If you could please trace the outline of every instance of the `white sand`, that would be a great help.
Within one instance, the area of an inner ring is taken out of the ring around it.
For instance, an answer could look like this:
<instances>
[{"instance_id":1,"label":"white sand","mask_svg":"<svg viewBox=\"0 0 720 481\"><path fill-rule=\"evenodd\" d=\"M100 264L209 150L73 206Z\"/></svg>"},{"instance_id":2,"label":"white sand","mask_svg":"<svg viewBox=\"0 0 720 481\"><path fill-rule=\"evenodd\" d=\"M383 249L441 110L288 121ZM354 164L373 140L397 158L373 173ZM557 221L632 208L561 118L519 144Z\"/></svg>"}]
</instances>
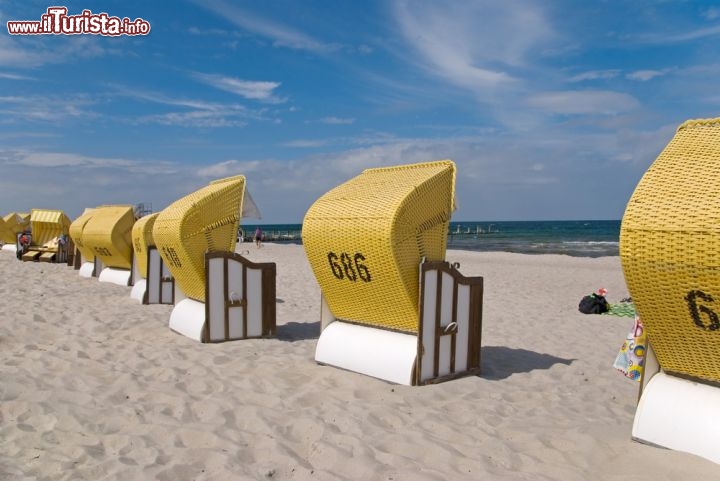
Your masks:
<instances>
[{"instance_id":1,"label":"white sand","mask_svg":"<svg viewBox=\"0 0 720 481\"><path fill-rule=\"evenodd\" d=\"M424 387L405 387L316 364L312 358L319 331L319 291L300 246L266 244L261 250L244 243L251 260L277 262L278 338L213 344L199 344L168 330L170 306L142 306L129 298L130 289L83 278L67 266L18 262L11 253L0 253L2 312L0 319L0 480L236 480L241 479L392 480L720 480L720 466L692 455L655 448L632 442L630 436L638 386L612 369L612 362L632 320L628 318L580 314L576 309L581 296L605 286L611 302L628 296L617 256L598 259L450 251L447 260L460 262L462 274L485 276L482 374Z\"/></svg>"}]
</instances>

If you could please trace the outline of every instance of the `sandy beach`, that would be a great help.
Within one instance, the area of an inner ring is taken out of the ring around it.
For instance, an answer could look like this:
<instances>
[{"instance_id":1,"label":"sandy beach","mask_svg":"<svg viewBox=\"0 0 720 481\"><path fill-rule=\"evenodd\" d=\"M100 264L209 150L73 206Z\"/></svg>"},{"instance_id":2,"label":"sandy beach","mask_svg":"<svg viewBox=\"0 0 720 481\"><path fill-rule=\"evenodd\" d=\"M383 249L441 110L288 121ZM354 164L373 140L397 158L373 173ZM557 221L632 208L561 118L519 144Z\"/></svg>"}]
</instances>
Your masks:
<instances>
[{"instance_id":1,"label":"sandy beach","mask_svg":"<svg viewBox=\"0 0 720 481\"><path fill-rule=\"evenodd\" d=\"M612 303L628 296L618 257L576 258L562 256L448 251L447 260L460 263L461 273L485 277L481 374L425 387L405 387L314 363L313 355L319 332L320 293L300 245L266 244L260 249L249 243L237 248L251 260L277 262L277 338L201 345L168 329L171 305L142 306L130 298L130 289L83 278L66 265L18 262L11 253L0 252L2 311L0 318L0 480L158 480L165 481L271 479L288 480L707 480L720 478L720 466L693 455L651 447L630 440L639 384L622 376L611 365L632 322L630 318L578 313L579 298L604 286Z\"/></svg>"}]
</instances>

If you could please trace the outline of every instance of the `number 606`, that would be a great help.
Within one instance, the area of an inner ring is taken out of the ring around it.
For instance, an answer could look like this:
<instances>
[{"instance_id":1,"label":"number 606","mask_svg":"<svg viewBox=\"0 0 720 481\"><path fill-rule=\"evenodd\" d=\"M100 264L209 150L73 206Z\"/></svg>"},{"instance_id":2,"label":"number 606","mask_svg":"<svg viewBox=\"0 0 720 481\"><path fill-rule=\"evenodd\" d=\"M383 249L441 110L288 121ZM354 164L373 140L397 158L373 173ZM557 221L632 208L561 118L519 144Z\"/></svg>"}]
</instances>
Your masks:
<instances>
[{"instance_id":1,"label":"number 606","mask_svg":"<svg viewBox=\"0 0 720 481\"><path fill-rule=\"evenodd\" d=\"M337 279L342 280L346 278L351 281L356 282L359 277L363 282L371 282L371 275L368 267L361 262L366 258L360 253L356 253L352 256L343 252L339 256L333 252L329 252L327 255L332 273Z\"/></svg>"}]
</instances>

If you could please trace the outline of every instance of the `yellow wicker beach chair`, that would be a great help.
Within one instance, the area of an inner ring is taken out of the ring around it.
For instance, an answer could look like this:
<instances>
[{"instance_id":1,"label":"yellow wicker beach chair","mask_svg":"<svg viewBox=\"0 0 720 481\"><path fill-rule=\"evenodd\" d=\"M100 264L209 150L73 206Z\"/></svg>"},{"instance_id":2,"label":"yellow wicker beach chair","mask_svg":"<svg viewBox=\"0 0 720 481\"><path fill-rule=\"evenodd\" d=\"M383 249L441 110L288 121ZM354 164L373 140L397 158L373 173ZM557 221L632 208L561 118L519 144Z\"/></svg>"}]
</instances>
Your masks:
<instances>
[{"instance_id":1,"label":"yellow wicker beach chair","mask_svg":"<svg viewBox=\"0 0 720 481\"><path fill-rule=\"evenodd\" d=\"M135 221L135 215L132 205L105 205L93 209L87 221L82 229L81 239L85 249L91 252L95 258L95 270L99 281L112 283L124 286L132 285L132 271L133 253L131 237L132 228ZM100 266L100 273L96 272Z\"/></svg>"},{"instance_id":2,"label":"yellow wicker beach chair","mask_svg":"<svg viewBox=\"0 0 720 481\"><path fill-rule=\"evenodd\" d=\"M154 213L143 217L136 221L132 230L132 239L134 254L134 272L133 276L135 280L131 294L131 298L135 299L144 304L174 304L174 280L170 271L160 256L153 239L152 232L154 225L159 213Z\"/></svg>"},{"instance_id":3,"label":"yellow wicker beach chair","mask_svg":"<svg viewBox=\"0 0 720 481\"><path fill-rule=\"evenodd\" d=\"M25 230L30 228L30 213L19 213L13 212L3 216L4 233L0 239L4 244L2 250L16 253L17 249L17 240L18 234L22 233Z\"/></svg>"},{"instance_id":4,"label":"yellow wicker beach chair","mask_svg":"<svg viewBox=\"0 0 720 481\"><path fill-rule=\"evenodd\" d=\"M152 231L153 239L160 255L175 279L174 307L170 320L170 328L193 339L205 342L214 342L275 334L275 263L254 264L234 253L240 220L243 215L247 198L245 177L239 175L215 181L168 206L157 216Z\"/></svg>"},{"instance_id":5,"label":"yellow wicker beach chair","mask_svg":"<svg viewBox=\"0 0 720 481\"><path fill-rule=\"evenodd\" d=\"M4 216L3 219L5 223L7 228L13 233L13 239L4 239L10 242L15 242L17 234L30 227L30 213L21 213L13 212Z\"/></svg>"},{"instance_id":6,"label":"yellow wicker beach chair","mask_svg":"<svg viewBox=\"0 0 720 481\"><path fill-rule=\"evenodd\" d=\"M8 226L4 219L0 217L0 244L4 245L5 244L10 244L15 242L15 236L11 229Z\"/></svg>"},{"instance_id":7,"label":"yellow wicker beach chair","mask_svg":"<svg viewBox=\"0 0 720 481\"><path fill-rule=\"evenodd\" d=\"M62 211L56 210L32 209L30 215L30 226L32 234L32 241L28 251L22 257L22 261L66 262L66 257L67 253L65 247L59 243L59 238L63 236L67 237L70 224L70 220Z\"/></svg>"},{"instance_id":8,"label":"yellow wicker beach chair","mask_svg":"<svg viewBox=\"0 0 720 481\"><path fill-rule=\"evenodd\" d=\"M152 230L156 219L159 213L154 213L143 217L137 220L133 226L131 234L135 260L137 266L138 274L143 279L147 279L147 251L149 246L154 246L154 242L152 236Z\"/></svg>"},{"instance_id":9,"label":"yellow wicker beach chair","mask_svg":"<svg viewBox=\"0 0 720 481\"><path fill-rule=\"evenodd\" d=\"M720 119L686 121L641 179L628 204L622 222L620 241L620 254L627 285L647 333L649 344L641 387L641 394L633 427L633 437L640 441L696 454L720 463L720 424L717 420L717 410L720 404L720 204L716 201L720 195Z\"/></svg>"},{"instance_id":10,"label":"yellow wicker beach chair","mask_svg":"<svg viewBox=\"0 0 720 481\"><path fill-rule=\"evenodd\" d=\"M175 202L163 210L157 218L153 227L153 237L163 260L169 267L178 285L187 297L201 302L205 302L205 264L204 253L209 252L234 252L242 209L243 192L245 188L245 176L237 176L212 182L211 184Z\"/></svg>"},{"instance_id":11,"label":"yellow wicker beach chair","mask_svg":"<svg viewBox=\"0 0 720 481\"><path fill-rule=\"evenodd\" d=\"M95 267L95 254L92 248L86 245L82 236L86 226L92 217L94 208L86 208L82 214L72 222L69 228L69 234L72 240L76 250L75 254L78 258L75 264L78 266L80 277L91 277L99 275L99 269L97 273Z\"/></svg>"},{"instance_id":12,"label":"yellow wicker beach chair","mask_svg":"<svg viewBox=\"0 0 720 481\"><path fill-rule=\"evenodd\" d=\"M465 279L451 266L444 263L449 223L454 204L455 164L446 160L402 166L370 169L323 195L310 208L304 218L302 236L307 257L323 294L323 329L316 351L316 361L403 384L422 384L479 369L480 320L482 288L482 278ZM459 321L453 312L424 310L421 296L434 306L437 300L434 292L425 292L421 277L426 268L437 290L442 286L461 286L466 319ZM450 339L455 346L458 322L464 323L461 330L463 350L457 357L457 365L451 365ZM439 354L430 361L422 357L422 352ZM446 333L448 342L439 340ZM431 371L420 369L422 363Z\"/></svg>"}]
</instances>

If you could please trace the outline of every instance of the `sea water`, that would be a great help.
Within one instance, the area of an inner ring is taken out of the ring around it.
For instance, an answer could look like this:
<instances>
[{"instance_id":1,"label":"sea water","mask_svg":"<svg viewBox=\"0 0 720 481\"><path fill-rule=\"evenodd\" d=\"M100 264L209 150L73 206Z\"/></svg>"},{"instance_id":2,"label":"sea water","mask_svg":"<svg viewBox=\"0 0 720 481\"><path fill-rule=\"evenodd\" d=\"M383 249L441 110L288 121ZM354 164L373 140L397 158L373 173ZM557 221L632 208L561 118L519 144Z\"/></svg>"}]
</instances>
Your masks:
<instances>
[{"instance_id":1,"label":"sea water","mask_svg":"<svg viewBox=\"0 0 720 481\"><path fill-rule=\"evenodd\" d=\"M477 251L497 251L530 254L562 254L579 257L617 256L619 252L619 244L620 220L588 220L586 221L482 221L451 222L448 237L448 248ZM301 224L267 224L259 226L264 232L266 242L290 242L301 243ZM253 224L243 224L242 229L245 234L245 240L250 241L257 225Z\"/></svg>"}]
</instances>

